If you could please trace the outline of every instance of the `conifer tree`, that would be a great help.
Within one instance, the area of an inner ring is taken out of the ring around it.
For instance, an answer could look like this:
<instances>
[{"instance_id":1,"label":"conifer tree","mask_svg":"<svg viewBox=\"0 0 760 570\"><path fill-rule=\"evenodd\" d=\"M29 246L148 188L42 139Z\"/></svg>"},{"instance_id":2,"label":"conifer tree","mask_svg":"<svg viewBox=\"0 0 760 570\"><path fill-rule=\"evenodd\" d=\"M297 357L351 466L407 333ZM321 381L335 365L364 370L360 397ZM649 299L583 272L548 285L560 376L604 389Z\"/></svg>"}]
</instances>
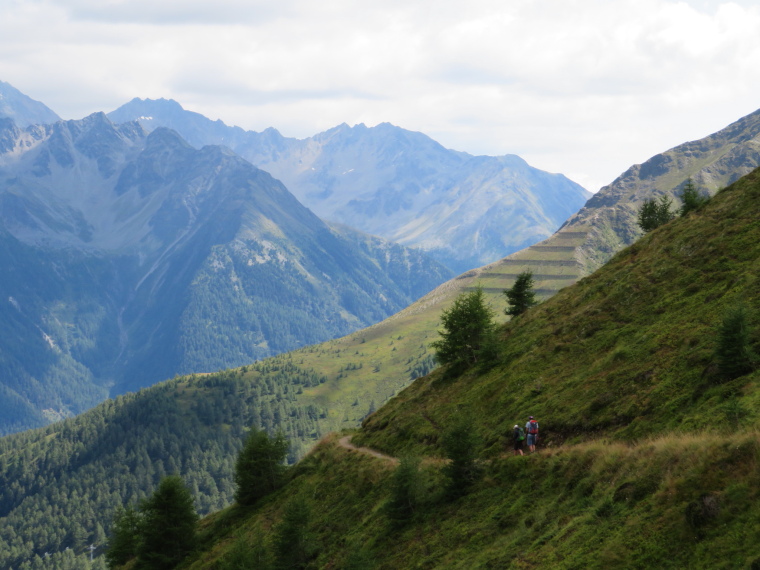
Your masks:
<instances>
[{"instance_id":1,"label":"conifer tree","mask_svg":"<svg viewBox=\"0 0 760 570\"><path fill-rule=\"evenodd\" d=\"M386 511L390 520L397 526L402 526L412 518L420 500L421 486L419 468L420 462L418 458L402 457L399 465L395 470L391 482L391 498L386 505Z\"/></svg>"},{"instance_id":2,"label":"conifer tree","mask_svg":"<svg viewBox=\"0 0 760 570\"><path fill-rule=\"evenodd\" d=\"M304 569L315 554L315 549L312 536L309 527L311 516L310 508L303 498L296 498L287 504L281 522L275 527L273 543L276 561L274 566L279 570Z\"/></svg>"},{"instance_id":3,"label":"conifer tree","mask_svg":"<svg viewBox=\"0 0 760 570\"><path fill-rule=\"evenodd\" d=\"M166 477L162 480L153 495L141 504L140 510L144 518L141 527L141 537L138 549L137 569L161 570L173 568L195 547L198 516L195 510L192 496L180 477L175 475Z\"/></svg>"},{"instance_id":4,"label":"conifer tree","mask_svg":"<svg viewBox=\"0 0 760 570\"><path fill-rule=\"evenodd\" d=\"M723 377L730 380L751 372L757 363L757 357L752 350L751 343L747 309L742 306L737 306L728 309L724 315L723 319L718 331L718 341L716 351L720 372Z\"/></svg>"},{"instance_id":5,"label":"conifer tree","mask_svg":"<svg viewBox=\"0 0 760 570\"><path fill-rule=\"evenodd\" d=\"M494 329L492 309L486 304L482 288L478 287L473 291L460 294L455 300L452 306L442 312L441 319L443 329L438 331L441 339L430 344L436 352L436 358L442 364L448 364L455 368L468 366L477 363L485 342Z\"/></svg>"},{"instance_id":6,"label":"conifer tree","mask_svg":"<svg viewBox=\"0 0 760 570\"><path fill-rule=\"evenodd\" d=\"M122 565L136 556L140 537L142 516L131 506L119 509L115 514L111 531L111 535L105 557L109 567L113 567Z\"/></svg>"},{"instance_id":7,"label":"conifer tree","mask_svg":"<svg viewBox=\"0 0 760 570\"><path fill-rule=\"evenodd\" d=\"M241 505L252 505L257 501L281 486L286 468L283 463L288 451L288 443L282 432L271 438L264 430L260 430L254 427L249 434L237 459L234 478L237 488L235 496L237 502Z\"/></svg>"},{"instance_id":8,"label":"conifer tree","mask_svg":"<svg viewBox=\"0 0 760 570\"><path fill-rule=\"evenodd\" d=\"M505 310L506 314L515 317L523 313L538 303L535 298L535 291L533 290L534 282L532 271L525 271L518 275L515 282L511 288L504 291L504 295L508 298L508 306Z\"/></svg>"},{"instance_id":9,"label":"conifer tree","mask_svg":"<svg viewBox=\"0 0 760 570\"><path fill-rule=\"evenodd\" d=\"M709 201L709 197L703 195L698 191L691 178L689 178L679 196L682 202L682 205L680 209L680 215L684 216L690 212L698 209Z\"/></svg>"},{"instance_id":10,"label":"conifer tree","mask_svg":"<svg viewBox=\"0 0 760 570\"><path fill-rule=\"evenodd\" d=\"M449 498L455 498L465 494L470 486L477 478L479 471L475 461L479 442L474 430L474 423L472 417L465 413L457 416L452 424L444 433L441 441L446 457L451 461L443 468L448 478L446 494Z\"/></svg>"},{"instance_id":11,"label":"conifer tree","mask_svg":"<svg viewBox=\"0 0 760 570\"><path fill-rule=\"evenodd\" d=\"M638 224L644 232L649 232L666 223L673 219L674 215L670 208L672 204L672 200L669 196L662 195L659 200L649 199L645 200L641 208L638 213Z\"/></svg>"}]
</instances>

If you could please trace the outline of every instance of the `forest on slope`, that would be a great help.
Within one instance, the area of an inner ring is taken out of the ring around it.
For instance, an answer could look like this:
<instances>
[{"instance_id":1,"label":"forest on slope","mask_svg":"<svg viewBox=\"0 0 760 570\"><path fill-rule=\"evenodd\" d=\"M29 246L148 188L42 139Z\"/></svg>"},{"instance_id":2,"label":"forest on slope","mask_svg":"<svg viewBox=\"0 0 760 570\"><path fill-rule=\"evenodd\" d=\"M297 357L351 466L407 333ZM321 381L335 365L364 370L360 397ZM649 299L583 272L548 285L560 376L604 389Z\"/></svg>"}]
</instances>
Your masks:
<instances>
[{"instance_id":1,"label":"forest on slope","mask_svg":"<svg viewBox=\"0 0 760 570\"><path fill-rule=\"evenodd\" d=\"M326 439L291 471L289 483L251 508L231 507L202 521L200 545L181 568L228 568L266 552L270 562L282 555L280 538L294 504L306 505L297 528L309 547L304 549L303 567L551 568L756 568L760 563L760 359L760 171L756 171L717 194L706 206L656 229L620 253L598 271L500 328L497 359L489 369L474 367L456 376L441 368L415 382L367 419L352 441L395 456L422 458L403 478L392 462L343 448L336 437ZM745 349L750 367L729 375L716 350L725 337L725 316L738 308L744 313L743 336L730 336ZM452 456L449 440L454 432L473 449L474 470L457 495L443 493L455 476L439 458ZM507 444L514 424L525 422L529 414L538 417L542 435L538 454L515 458ZM402 488L413 505L403 520L392 517L390 507Z\"/></svg>"}]
</instances>

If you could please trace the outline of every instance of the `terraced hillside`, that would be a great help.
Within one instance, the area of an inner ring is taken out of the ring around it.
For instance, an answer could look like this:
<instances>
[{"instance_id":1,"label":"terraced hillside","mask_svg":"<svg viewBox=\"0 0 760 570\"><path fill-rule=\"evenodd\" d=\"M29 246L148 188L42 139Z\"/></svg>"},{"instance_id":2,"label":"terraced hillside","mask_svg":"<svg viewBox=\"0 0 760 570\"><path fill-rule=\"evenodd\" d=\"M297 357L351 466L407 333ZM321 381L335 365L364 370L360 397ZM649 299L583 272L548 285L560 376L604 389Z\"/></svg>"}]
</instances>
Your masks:
<instances>
[{"instance_id":1,"label":"terraced hillside","mask_svg":"<svg viewBox=\"0 0 760 570\"><path fill-rule=\"evenodd\" d=\"M491 292L498 292L512 284L516 274L525 270L533 271L537 280L536 286L544 297L551 296L562 288L593 272L609 260L614 254L640 237L641 232L637 224L637 214L644 200L666 195L673 197L675 210L680 203L677 197L689 177L701 191L711 195L760 166L760 110L739 120L718 132L697 141L688 142L651 158L643 164L633 166L614 181L594 195L578 213L570 217L556 233L544 241L520 251L479 271L483 286ZM502 266L511 267L513 271L502 270Z\"/></svg>"}]
</instances>

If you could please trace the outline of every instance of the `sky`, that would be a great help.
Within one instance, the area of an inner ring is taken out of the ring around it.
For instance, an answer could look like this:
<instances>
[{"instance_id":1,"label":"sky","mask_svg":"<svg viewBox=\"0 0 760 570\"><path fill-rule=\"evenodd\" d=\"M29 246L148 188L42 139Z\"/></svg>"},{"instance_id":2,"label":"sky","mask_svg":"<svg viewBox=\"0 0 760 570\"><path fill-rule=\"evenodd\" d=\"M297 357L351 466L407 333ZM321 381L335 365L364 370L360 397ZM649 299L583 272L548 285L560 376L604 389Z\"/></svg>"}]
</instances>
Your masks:
<instances>
[{"instance_id":1,"label":"sky","mask_svg":"<svg viewBox=\"0 0 760 570\"><path fill-rule=\"evenodd\" d=\"M111 111L134 98L170 98L212 119L258 131L272 126L287 136L305 138L342 123L374 125L385 122L428 135L446 147L475 154L517 154L539 169L562 173L594 192L631 166L683 142L701 138L760 108L760 4L754 0L411 0L356 1L331 0L0 0L0 78L70 120L98 111Z\"/></svg>"}]
</instances>

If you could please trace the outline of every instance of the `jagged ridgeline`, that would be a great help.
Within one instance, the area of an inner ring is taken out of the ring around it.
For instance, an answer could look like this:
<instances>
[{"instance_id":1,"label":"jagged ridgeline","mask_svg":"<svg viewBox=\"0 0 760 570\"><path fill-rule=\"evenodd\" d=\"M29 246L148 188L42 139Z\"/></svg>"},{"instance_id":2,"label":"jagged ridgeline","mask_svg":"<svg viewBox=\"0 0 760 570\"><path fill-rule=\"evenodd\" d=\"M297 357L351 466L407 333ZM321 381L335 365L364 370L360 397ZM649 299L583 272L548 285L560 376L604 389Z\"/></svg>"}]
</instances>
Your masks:
<instances>
[{"instance_id":1,"label":"jagged ridgeline","mask_svg":"<svg viewBox=\"0 0 760 570\"><path fill-rule=\"evenodd\" d=\"M286 487L250 511L230 509L211 516L204 524L204 543L184 567L208 568L265 547L274 554L279 545L272 536L293 501L306 501L311 513L304 523L313 567L349 567L360 559L373 568L573 568L753 568L760 562L760 361L738 375L726 375L716 352L722 340L721 324L726 313L743 306L750 331L748 350L760 353L760 171L755 171L719 193L704 208L662 226L614 257L606 266L499 329L499 362L487 372L473 368L456 378L439 369L412 384L366 420L352 441L397 457L422 456L412 514L400 525L385 506L398 490L392 461L344 448L336 437L326 440L296 466ZM444 436L464 416L468 417L482 471L458 500L441 496L448 480L442 461ZM530 413L539 419L542 435L538 455L514 457L506 444L513 424L524 423Z\"/></svg>"}]
</instances>

